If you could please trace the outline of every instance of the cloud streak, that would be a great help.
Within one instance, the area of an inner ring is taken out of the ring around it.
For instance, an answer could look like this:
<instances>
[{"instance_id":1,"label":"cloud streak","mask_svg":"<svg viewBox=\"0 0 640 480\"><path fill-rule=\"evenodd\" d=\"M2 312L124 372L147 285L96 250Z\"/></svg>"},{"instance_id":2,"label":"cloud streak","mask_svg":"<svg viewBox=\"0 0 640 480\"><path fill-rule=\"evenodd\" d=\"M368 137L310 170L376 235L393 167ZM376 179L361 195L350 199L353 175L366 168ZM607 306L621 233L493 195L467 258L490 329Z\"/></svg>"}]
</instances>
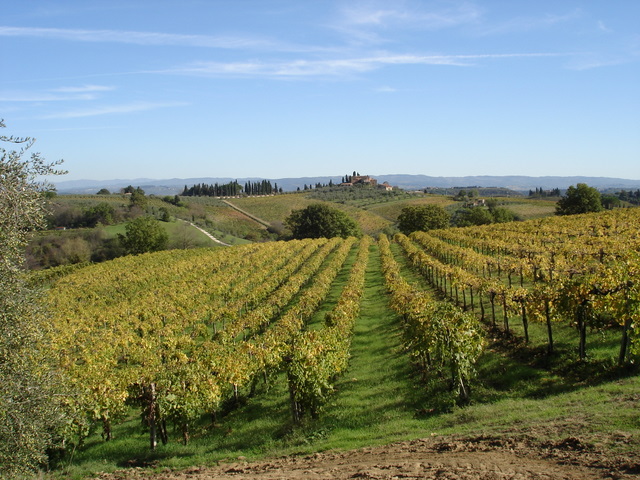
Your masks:
<instances>
[{"instance_id":1,"label":"cloud streak","mask_svg":"<svg viewBox=\"0 0 640 480\"><path fill-rule=\"evenodd\" d=\"M97 85L84 85L82 86L60 87L53 90L57 92L72 93L78 93L99 92L112 91L116 88L111 86Z\"/></svg>"},{"instance_id":2,"label":"cloud streak","mask_svg":"<svg viewBox=\"0 0 640 480\"><path fill-rule=\"evenodd\" d=\"M476 22L481 16L479 9L470 3L461 3L448 8L427 10L423 9L408 9L396 6L389 8L389 3L381 3L379 7L375 5L363 4L347 7L342 10L342 24L358 27L371 27L410 26L421 29L432 30L447 28L464 24Z\"/></svg>"},{"instance_id":3,"label":"cloud streak","mask_svg":"<svg viewBox=\"0 0 640 480\"><path fill-rule=\"evenodd\" d=\"M400 31L415 30L422 31L436 31L466 25L475 24L481 21L482 11L470 2L449 3L444 6L432 7L421 5L409 5L403 1L397 2L351 2L340 10L338 20L329 27L344 35L352 44L361 45L369 45L387 43L393 39L393 31Z\"/></svg>"},{"instance_id":4,"label":"cloud streak","mask_svg":"<svg viewBox=\"0 0 640 480\"><path fill-rule=\"evenodd\" d=\"M516 17L504 22L493 25L482 27L479 32L483 35L489 35L517 33L548 29L560 25L579 19L583 15L581 10L578 9L562 15L548 15L537 17Z\"/></svg>"},{"instance_id":5,"label":"cloud streak","mask_svg":"<svg viewBox=\"0 0 640 480\"><path fill-rule=\"evenodd\" d=\"M16 91L0 93L0 101L5 102L14 102L18 103L25 102L50 102L73 101L88 101L98 99L98 93L115 90L115 87L96 85L85 85L81 86L60 87L44 92L28 93Z\"/></svg>"},{"instance_id":6,"label":"cloud streak","mask_svg":"<svg viewBox=\"0 0 640 480\"><path fill-rule=\"evenodd\" d=\"M68 119L90 117L106 115L132 113L153 110L163 108L180 107L187 106L189 103L181 102L153 103L147 102L136 102L132 103L119 105L102 106L89 109L61 112L40 117L42 119Z\"/></svg>"},{"instance_id":7,"label":"cloud streak","mask_svg":"<svg viewBox=\"0 0 640 480\"><path fill-rule=\"evenodd\" d=\"M14 92L7 92L3 93L0 93L0 101L9 103L12 102L18 103L39 102L49 102L72 101L87 101L97 99L96 95L88 93L68 95L63 95L52 93L36 93Z\"/></svg>"},{"instance_id":8,"label":"cloud streak","mask_svg":"<svg viewBox=\"0 0 640 480\"><path fill-rule=\"evenodd\" d=\"M274 46L274 42L265 39L246 37L232 37L201 35L177 34L150 32L107 30L66 29L52 28L21 27L0 26L0 36L13 37L33 37L82 42L99 42L132 44L148 46L173 46L202 47L228 49L255 48L268 48Z\"/></svg>"},{"instance_id":9,"label":"cloud streak","mask_svg":"<svg viewBox=\"0 0 640 480\"><path fill-rule=\"evenodd\" d=\"M156 71L155 73L194 75L202 76L261 77L287 79L317 77L338 77L367 72L390 66L409 65L452 66L466 67L475 65L478 61L523 58L535 58L564 56L567 54L549 53L507 53L503 54L431 55L384 55L358 58L342 59L277 61L273 62L259 61L233 62L198 62L168 70Z\"/></svg>"}]
</instances>

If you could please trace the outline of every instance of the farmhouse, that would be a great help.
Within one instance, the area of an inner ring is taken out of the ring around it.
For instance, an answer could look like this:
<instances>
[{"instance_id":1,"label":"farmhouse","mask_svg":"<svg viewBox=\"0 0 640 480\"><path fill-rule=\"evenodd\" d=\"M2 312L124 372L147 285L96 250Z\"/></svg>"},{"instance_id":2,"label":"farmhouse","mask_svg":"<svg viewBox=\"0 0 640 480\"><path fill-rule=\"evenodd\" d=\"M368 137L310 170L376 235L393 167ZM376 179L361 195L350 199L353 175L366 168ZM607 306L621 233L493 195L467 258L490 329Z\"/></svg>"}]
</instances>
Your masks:
<instances>
[{"instance_id":1,"label":"farmhouse","mask_svg":"<svg viewBox=\"0 0 640 480\"><path fill-rule=\"evenodd\" d=\"M377 180L369 176L354 176L350 177L351 182L342 183L341 186L368 185L373 186L377 186Z\"/></svg>"},{"instance_id":2,"label":"farmhouse","mask_svg":"<svg viewBox=\"0 0 640 480\"><path fill-rule=\"evenodd\" d=\"M379 189L383 189L387 191L392 191L393 187L386 181L381 184L378 183L378 180L368 175L364 176L359 175L355 175L347 178L349 181L341 183L340 186L346 187L359 186L368 186L375 187Z\"/></svg>"}]
</instances>

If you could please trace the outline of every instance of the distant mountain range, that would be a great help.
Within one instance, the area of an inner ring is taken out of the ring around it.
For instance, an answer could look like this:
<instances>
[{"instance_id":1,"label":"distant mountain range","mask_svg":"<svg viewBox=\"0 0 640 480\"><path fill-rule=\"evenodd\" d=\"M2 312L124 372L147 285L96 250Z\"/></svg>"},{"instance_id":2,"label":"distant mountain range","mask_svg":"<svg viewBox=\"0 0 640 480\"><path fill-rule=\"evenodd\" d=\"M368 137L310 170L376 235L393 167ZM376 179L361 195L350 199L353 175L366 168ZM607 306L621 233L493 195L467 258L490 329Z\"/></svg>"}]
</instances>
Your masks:
<instances>
[{"instance_id":1,"label":"distant mountain range","mask_svg":"<svg viewBox=\"0 0 640 480\"><path fill-rule=\"evenodd\" d=\"M578 183L585 183L602 191L638 189L640 185L640 180L634 180L617 178L574 176L569 177L553 176L534 177L526 176L483 176L437 177L422 175L389 174L387 175L370 175L381 183L385 181L392 185L407 190L417 190L429 187L445 188L492 187L506 188L520 192L526 192L540 188L547 190L557 188L563 190ZM248 181L255 182L264 178L237 178L204 177L181 179L177 178L160 180L147 178L103 180L75 180L54 182L60 194L93 194L103 187L114 193L129 185L142 188L147 194L164 195L172 195L181 193L184 187L202 183L209 184L223 184L236 180L242 185ZM307 185L327 184L330 180L334 183L340 183L342 176L325 176L323 177L312 177L267 179L285 191L294 191Z\"/></svg>"}]
</instances>

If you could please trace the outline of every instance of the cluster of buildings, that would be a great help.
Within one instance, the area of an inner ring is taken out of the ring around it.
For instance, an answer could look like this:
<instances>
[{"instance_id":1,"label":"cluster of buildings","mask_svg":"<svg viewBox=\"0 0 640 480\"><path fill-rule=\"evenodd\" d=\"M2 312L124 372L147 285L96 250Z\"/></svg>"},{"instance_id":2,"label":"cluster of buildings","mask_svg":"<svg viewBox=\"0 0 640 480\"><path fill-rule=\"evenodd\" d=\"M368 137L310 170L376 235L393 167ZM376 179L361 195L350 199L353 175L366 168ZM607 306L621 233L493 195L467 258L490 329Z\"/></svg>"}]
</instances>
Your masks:
<instances>
[{"instance_id":1,"label":"cluster of buildings","mask_svg":"<svg viewBox=\"0 0 640 480\"><path fill-rule=\"evenodd\" d=\"M341 183L340 186L350 187L353 186L369 186L374 187L388 191L393 190L393 187L386 181L380 184L379 185L376 179L369 176L359 176L349 176L349 181Z\"/></svg>"}]
</instances>

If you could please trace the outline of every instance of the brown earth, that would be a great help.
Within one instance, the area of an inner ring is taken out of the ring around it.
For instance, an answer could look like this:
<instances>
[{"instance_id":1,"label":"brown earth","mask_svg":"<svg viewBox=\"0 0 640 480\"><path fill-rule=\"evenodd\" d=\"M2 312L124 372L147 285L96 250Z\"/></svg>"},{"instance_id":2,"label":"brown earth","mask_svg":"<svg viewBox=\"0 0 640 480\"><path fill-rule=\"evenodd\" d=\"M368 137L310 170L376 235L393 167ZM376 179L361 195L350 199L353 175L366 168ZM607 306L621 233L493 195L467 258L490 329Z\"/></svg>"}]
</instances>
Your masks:
<instances>
[{"instance_id":1,"label":"brown earth","mask_svg":"<svg viewBox=\"0 0 640 480\"><path fill-rule=\"evenodd\" d=\"M281 479L404 479L525 480L551 480L640 479L640 450L619 454L606 453L598 444L588 443L576 437L568 437L555 442L538 442L527 436L515 438L481 436L477 437L434 437L344 452L327 452L304 456L293 456L249 462L242 457L214 467L195 467L182 471L166 471L153 473L140 467L97 476L99 480L131 480L150 479L154 480ZM620 434L618 438L602 439L607 443L628 444L631 440L628 435Z\"/></svg>"}]
</instances>

